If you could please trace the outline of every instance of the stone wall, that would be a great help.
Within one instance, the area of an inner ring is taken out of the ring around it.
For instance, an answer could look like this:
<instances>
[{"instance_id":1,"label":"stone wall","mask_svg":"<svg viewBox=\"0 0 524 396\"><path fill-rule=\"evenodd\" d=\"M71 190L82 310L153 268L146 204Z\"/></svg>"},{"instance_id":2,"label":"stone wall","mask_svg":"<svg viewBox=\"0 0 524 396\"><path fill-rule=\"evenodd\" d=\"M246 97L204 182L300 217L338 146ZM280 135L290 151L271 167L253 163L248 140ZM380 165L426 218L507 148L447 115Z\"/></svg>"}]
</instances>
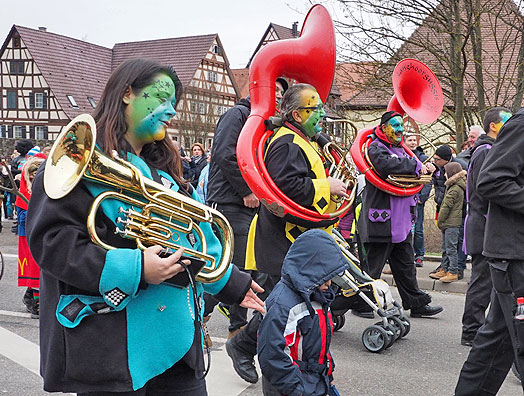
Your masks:
<instances>
[{"instance_id":1,"label":"stone wall","mask_svg":"<svg viewBox=\"0 0 524 396\"><path fill-rule=\"evenodd\" d=\"M10 156L12 153L15 147L15 143L18 139L6 138L0 138L0 156ZM42 149L44 147L48 145L52 145L54 141L48 140L38 140L30 139L34 144L38 146Z\"/></svg>"}]
</instances>

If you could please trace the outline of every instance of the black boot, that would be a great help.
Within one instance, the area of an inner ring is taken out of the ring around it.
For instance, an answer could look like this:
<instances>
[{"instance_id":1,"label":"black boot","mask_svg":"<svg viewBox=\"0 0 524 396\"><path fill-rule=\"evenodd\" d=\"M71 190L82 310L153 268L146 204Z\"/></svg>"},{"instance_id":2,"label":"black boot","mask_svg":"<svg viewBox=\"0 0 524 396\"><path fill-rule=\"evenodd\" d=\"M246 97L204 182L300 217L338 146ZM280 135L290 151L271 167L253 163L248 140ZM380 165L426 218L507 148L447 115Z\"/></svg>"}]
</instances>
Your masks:
<instances>
[{"instance_id":1,"label":"black boot","mask_svg":"<svg viewBox=\"0 0 524 396\"><path fill-rule=\"evenodd\" d=\"M236 342L238 339L238 335L237 335L230 339L226 343L226 350L233 363L233 366L236 372L241 378L250 383L256 383L258 380L258 374L254 362L254 355L248 353L238 346Z\"/></svg>"}]
</instances>

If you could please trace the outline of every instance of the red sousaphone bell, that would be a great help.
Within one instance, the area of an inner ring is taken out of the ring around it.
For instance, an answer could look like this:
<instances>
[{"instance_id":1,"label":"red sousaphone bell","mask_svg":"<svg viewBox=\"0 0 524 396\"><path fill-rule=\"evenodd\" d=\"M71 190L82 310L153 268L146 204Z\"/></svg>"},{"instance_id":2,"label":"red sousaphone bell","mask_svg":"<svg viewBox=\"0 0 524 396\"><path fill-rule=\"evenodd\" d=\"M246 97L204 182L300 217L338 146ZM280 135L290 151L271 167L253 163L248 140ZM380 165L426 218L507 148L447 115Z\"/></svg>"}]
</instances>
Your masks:
<instances>
[{"instance_id":1,"label":"red sousaphone bell","mask_svg":"<svg viewBox=\"0 0 524 396\"><path fill-rule=\"evenodd\" d=\"M324 221L332 222L348 210L351 202L345 201L336 212L321 214L298 204L285 195L276 185L267 171L264 161L264 148L267 140L273 132L266 129L265 121L275 114L275 80L281 76L314 86L323 102L325 102L331 89L334 75L336 57L335 34L332 20L327 10L322 5L315 5L308 12L299 38L271 42L262 48L255 56L250 66L249 85L251 104L251 112L240 134L237 145L237 160L242 174L251 190L272 213L281 217L289 215L307 222L317 223Z\"/></svg>"},{"instance_id":2,"label":"red sousaphone bell","mask_svg":"<svg viewBox=\"0 0 524 396\"><path fill-rule=\"evenodd\" d=\"M441 114L443 107L443 96L440 84L433 72L422 62L412 59L404 59L397 64L394 70L392 79L394 94L387 107L387 111L395 111L403 115L406 114L417 122L426 123L434 122ZM378 188L390 194L398 196L409 196L417 193L423 188L422 184L405 187L386 181L379 176L367 158L365 154L372 140L373 131L375 127L370 127L359 131L350 151L351 155L356 166L365 175L366 180ZM408 154L415 156L402 140L401 145Z\"/></svg>"}]
</instances>

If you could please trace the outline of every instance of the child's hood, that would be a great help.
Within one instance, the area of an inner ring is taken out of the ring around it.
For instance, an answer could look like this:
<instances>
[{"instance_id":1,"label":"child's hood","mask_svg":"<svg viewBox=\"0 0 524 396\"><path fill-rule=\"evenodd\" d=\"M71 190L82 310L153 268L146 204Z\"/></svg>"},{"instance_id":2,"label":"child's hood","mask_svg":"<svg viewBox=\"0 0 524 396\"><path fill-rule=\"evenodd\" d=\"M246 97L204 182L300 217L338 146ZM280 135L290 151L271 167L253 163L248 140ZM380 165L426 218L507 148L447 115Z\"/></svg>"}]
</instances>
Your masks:
<instances>
[{"instance_id":1,"label":"child's hood","mask_svg":"<svg viewBox=\"0 0 524 396\"><path fill-rule=\"evenodd\" d=\"M461 171L455 174L446 180L445 185L447 187L449 187L455 184L457 184L457 185L465 190L466 188L466 177L467 173L465 170L461 170Z\"/></svg>"},{"instance_id":2,"label":"child's hood","mask_svg":"<svg viewBox=\"0 0 524 396\"><path fill-rule=\"evenodd\" d=\"M317 229L313 229L305 232L297 238L290 248L284 260L282 268L282 280L300 294L305 295L311 294L315 288L332 279L335 275L340 274L348 267L348 263L334 239L324 231Z\"/></svg>"}]
</instances>

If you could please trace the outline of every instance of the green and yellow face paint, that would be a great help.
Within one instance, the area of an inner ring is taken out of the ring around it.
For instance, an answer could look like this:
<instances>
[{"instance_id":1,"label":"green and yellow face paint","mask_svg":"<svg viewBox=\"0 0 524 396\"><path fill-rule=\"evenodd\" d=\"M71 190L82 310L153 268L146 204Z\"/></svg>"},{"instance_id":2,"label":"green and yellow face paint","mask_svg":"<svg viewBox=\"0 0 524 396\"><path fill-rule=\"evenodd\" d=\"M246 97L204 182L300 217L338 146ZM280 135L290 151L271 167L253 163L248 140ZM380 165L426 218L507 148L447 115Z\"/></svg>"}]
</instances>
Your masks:
<instances>
[{"instance_id":1,"label":"green and yellow face paint","mask_svg":"<svg viewBox=\"0 0 524 396\"><path fill-rule=\"evenodd\" d=\"M302 105L297 110L300 116L301 120L300 124L309 138L322 131L321 121L325 118L326 114L323 108L323 104L316 90L306 89L302 95Z\"/></svg>"},{"instance_id":2,"label":"green and yellow face paint","mask_svg":"<svg viewBox=\"0 0 524 396\"><path fill-rule=\"evenodd\" d=\"M401 116L395 116L388 120L387 123L382 126L383 131L385 135L389 142L395 145L399 145L401 143L403 134L404 128L403 120Z\"/></svg>"},{"instance_id":3,"label":"green and yellow face paint","mask_svg":"<svg viewBox=\"0 0 524 396\"><path fill-rule=\"evenodd\" d=\"M154 82L140 90L137 94L133 96L129 103L126 112L128 124L128 133L131 133L138 142L147 143L164 139L166 131L171 119L176 113L174 108L176 103L176 95L174 82L167 74L160 74L154 77Z\"/></svg>"},{"instance_id":4,"label":"green and yellow face paint","mask_svg":"<svg viewBox=\"0 0 524 396\"><path fill-rule=\"evenodd\" d=\"M496 136L497 136L501 128L509 119L512 115L511 113L503 111L501 111L499 115L501 120L497 123L493 123L494 127L494 132Z\"/></svg>"}]
</instances>

